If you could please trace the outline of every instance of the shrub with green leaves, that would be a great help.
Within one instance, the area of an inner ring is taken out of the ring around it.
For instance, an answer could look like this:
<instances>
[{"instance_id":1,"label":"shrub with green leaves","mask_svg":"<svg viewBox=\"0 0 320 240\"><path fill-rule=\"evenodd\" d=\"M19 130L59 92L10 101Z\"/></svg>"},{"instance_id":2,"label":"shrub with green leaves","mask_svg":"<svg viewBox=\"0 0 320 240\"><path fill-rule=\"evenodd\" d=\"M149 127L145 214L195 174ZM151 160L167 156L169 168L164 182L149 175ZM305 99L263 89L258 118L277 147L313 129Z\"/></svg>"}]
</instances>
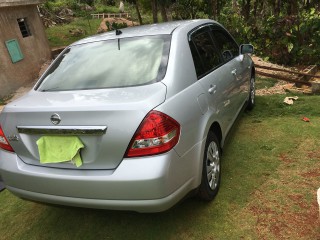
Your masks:
<instances>
[{"instance_id":1,"label":"shrub with green leaves","mask_svg":"<svg viewBox=\"0 0 320 240\"><path fill-rule=\"evenodd\" d=\"M284 15L276 16L272 15L266 18L254 18L246 22L243 16L233 12L231 8L225 7L220 15L219 20L237 38L236 40L240 43L245 43L249 42L254 45L256 54L266 57L272 61L277 63L290 65L303 63L304 65L315 64L320 64L319 54L320 56L320 13L313 8L309 10L303 10L298 13L298 15Z\"/></svg>"}]
</instances>

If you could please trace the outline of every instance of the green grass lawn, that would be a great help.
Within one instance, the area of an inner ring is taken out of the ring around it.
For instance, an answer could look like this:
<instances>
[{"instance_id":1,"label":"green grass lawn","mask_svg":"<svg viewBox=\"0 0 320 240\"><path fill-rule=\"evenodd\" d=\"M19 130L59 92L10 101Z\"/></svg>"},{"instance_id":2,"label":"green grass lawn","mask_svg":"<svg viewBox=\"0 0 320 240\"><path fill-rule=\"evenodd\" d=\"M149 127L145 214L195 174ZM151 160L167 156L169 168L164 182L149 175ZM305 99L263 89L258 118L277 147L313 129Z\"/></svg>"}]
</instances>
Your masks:
<instances>
[{"instance_id":1,"label":"green grass lawn","mask_svg":"<svg viewBox=\"0 0 320 240\"><path fill-rule=\"evenodd\" d=\"M67 24L59 25L54 26L46 29L46 33L48 38L50 47L56 47L67 46L76 41L89 36L96 34L102 20L103 19L93 19L88 16L89 18L82 17L74 18L72 22ZM118 13L119 11L117 7L103 6L99 5L95 13ZM141 12L143 21L143 24L152 24L152 15L148 12ZM138 18L135 10L130 4L126 9L129 13L131 17L130 19L138 23ZM76 29L80 29L85 33L78 36L74 36L69 32ZM162 21L160 14L159 15L159 21Z\"/></svg>"},{"instance_id":2,"label":"green grass lawn","mask_svg":"<svg viewBox=\"0 0 320 240\"><path fill-rule=\"evenodd\" d=\"M186 200L167 212L154 214L143 214L127 212L96 210L46 205L25 201L14 196L6 190L0 193L0 239L137 239L285 239L319 239L320 235L318 207L316 199L316 191L320 186L320 110L319 106L320 96L302 96L291 106L283 104L284 95L267 96L257 97L257 104L252 112L245 112L234 127L229 140L224 150L222 166L222 183L219 194L213 202L208 203L192 198ZM310 118L310 122L305 122L300 119L305 116Z\"/></svg>"},{"instance_id":3,"label":"green grass lawn","mask_svg":"<svg viewBox=\"0 0 320 240\"><path fill-rule=\"evenodd\" d=\"M256 89L261 89L273 87L277 82L277 80L275 79L263 77L263 78L258 76L256 79Z\"/></svg>"},{"instance_id":4,"label":"green grass lawn","mask_svg":"<svg viewBox=\"0 0 320 240\"><path fill-rule=\"evenodd\" d=\"M89 36L96 34L97 31L102 19L91 19L79 18L77 19L76 19L72 22L68 24L54 26L46 29L46 33L49 41L50 47L54 47L67 46L76 41ZM82 34L78 36L72 36L69 31L71 31L75 29L82 29L84 34Z\"/></svg>"}]
</instances>

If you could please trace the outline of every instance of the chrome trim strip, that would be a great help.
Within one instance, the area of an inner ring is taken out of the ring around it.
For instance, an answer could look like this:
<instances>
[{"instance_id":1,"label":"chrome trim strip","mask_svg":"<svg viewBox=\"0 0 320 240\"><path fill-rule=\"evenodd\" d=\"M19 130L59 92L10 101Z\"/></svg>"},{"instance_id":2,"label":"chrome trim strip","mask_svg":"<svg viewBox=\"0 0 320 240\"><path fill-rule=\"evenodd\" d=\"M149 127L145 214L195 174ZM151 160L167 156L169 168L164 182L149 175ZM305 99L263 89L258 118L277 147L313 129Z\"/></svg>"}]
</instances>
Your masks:
<instances>
[{"instance_id":1,"label":"chrome trim strip","mask_svg":"<svg viewBox=\"0 0 320 240\"><path fill-rule=\"evenodd\" d=\"M55 135L102 135L106 133L107 127L105 126L54 126L17 126L17 129L19 133L24 134L36 134Z\"/></svg>"}]
</instances>

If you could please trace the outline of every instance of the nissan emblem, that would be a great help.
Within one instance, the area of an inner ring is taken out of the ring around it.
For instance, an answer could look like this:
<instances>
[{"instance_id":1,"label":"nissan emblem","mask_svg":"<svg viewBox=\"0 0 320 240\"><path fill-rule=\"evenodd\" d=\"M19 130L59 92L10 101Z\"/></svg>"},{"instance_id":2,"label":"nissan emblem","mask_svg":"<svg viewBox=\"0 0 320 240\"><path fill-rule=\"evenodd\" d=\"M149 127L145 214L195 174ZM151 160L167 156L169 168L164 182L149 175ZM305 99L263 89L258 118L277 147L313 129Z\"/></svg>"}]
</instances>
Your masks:
<instances>
[{"instance_id":1,"label":"nissan emblem","mask_svg":"<svg viewBox=\"0 0 320 240\"><path fill-rule=\"evenodd\" d=\"M54 114L50 117L51 122L55 125L58 125L61 121L61 120L60 116L56 113Z\"/></svg>"}]
</instances>

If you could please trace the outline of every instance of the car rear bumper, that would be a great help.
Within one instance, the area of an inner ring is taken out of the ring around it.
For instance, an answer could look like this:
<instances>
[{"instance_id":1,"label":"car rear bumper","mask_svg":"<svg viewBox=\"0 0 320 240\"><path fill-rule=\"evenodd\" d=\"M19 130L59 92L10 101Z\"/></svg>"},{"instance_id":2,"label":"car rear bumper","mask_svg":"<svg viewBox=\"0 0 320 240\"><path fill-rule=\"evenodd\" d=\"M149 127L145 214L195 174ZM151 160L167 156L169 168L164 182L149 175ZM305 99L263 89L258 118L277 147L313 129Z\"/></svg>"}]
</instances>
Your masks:
<instances>
[{"instance_id":1,"label":"car rear bumper","mask_svg":"<svg viewBox=\"0 0 320 240\"><path fill-rule=\"evenodd\" d=\"M15 154L0 150L0 173L8 190L20 197L26 199L43 202L81 207L117 210L131 210L141 212L157 212L166 210L175 204L199 184L194 159L199 150L197 146L183 158L178 156L174 150L164 154L156 156L140 158L124 159L118 167L114 170L72 170L35 166L26 164Z\"/></svg>"},{"instance_id":2,"label":"car rear bumper","mask_svg":"<svg viewBox=\"0 0 320 240\"><path fill-rule=\"evenodd\" d=\"M190 191L189 187L191 180L190 180L174 192L168 196L160 199L144 200L109 200L101 199L79 198L59 196L52 195L33 192L23 190L11 187L7 187L7 189L17 196L21 198L36 201L69 206L100 209L118 210L122 210L142 212L159 212L164 211L170 208L186 195Z\"/></svg>"}]
</instances>

